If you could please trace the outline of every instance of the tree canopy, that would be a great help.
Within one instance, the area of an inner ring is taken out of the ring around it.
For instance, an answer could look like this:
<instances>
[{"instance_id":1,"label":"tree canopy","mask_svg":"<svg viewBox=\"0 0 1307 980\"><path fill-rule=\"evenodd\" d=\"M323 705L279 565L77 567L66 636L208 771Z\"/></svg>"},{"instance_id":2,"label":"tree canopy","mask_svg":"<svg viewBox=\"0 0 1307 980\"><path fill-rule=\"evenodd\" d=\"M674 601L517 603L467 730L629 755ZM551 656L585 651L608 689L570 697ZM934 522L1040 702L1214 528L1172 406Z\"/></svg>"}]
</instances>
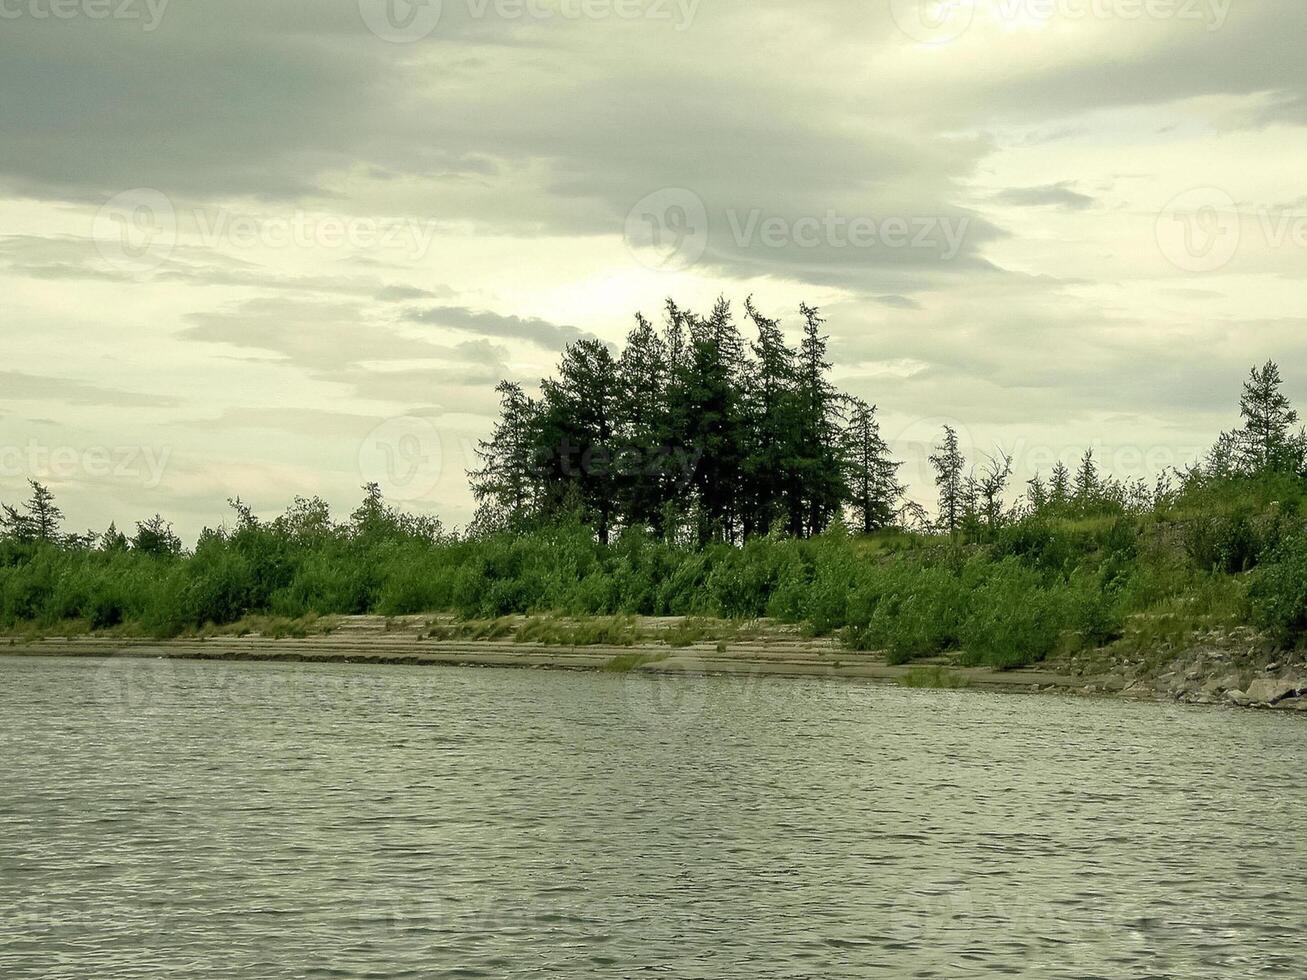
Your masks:
<instances>
[{"instance_id":1,"label":"tree canopy","mask_svg":"<svg viewBox=\"0 0 1307 980\"><path fill-rule=\"evenodd\" d=\"M754 338L746 343L729 302L722 298L702 317L668 300L662 331L640 314L617 356L596 340L580 340L564 349L556 376L541 381L539 398L529 398L515 382L500 384L501 414L491 437L480 444L481 466L469 475L479 505L478 524L500 528L577 512L606 541L615 529L641 525L670 540L739 542L777 529L799 538L820 534L836 517L848 515L867 533L892 523L903 490L877 422L875 407L839 391L831 382L828 343L818 309L800 306L801 338L792 346L778 321L764 315L747 299L743 318Z\"/></svg>"}]
</instances>

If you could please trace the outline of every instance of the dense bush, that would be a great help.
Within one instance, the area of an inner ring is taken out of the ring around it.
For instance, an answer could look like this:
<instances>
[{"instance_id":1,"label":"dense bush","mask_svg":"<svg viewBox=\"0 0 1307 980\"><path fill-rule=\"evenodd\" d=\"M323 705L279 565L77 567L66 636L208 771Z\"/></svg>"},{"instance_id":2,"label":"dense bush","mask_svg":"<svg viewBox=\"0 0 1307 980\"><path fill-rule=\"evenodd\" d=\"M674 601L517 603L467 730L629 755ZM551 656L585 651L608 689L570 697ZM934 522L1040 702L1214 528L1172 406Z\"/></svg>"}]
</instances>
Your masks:
<instances>
[{"instance_id":1,"label":"dense bush","mask_svg":"<svg viewBox=\"0 0 1307 980\"><path fill-rule=\"evenodd\" d=\"M1248 592L1249 615L1254 625L1269 632L1283 645L1299 645L1307 635L1307 539L1301 533L1285 539L1272 553L1269 560L1257 571Z\"/></svg>"},{"instance_id":2,"label":"dense bush","mask_svg":"<svg viewBox=\"0 0 1307 980\"><path fill-rule=\"evenodd\" d=\"M970 665L986 664L1001 667L1017 667L1042 660L1053 652L1063 631L1071 624L1068 590L1046 587L1039 573L1008 557L1000 563L968 570L971 575L981 577L970 591L968 613L961 626L960 637L963 663Z\"/></svg>"},{"instance_id":3,"label":"dense bush","mask_svg":"<svg viewBox=\"0 0 1307 980\"><path fill-rule=\"evenodd\" d=\"M205 531L192 552L183 551L159 518L130 544L120 536L47 542L0 537L0 628L127 629L165 636L262 615L288 617L375 612L387 615L445 611L484 621L511 614L757 618L767 616L797 624L816 635L836 634L852 648L883 650L894 663L956 652L964 662L1009 667L1036 662L1064 644L1101 645L1122 636L1133 613L1162 609L1168 617L1228 616L1233 608L1285 644L1307 636L1307 537L1300 533L1297 503L1273 499L1255 508L1256 493L1224 501L1207 486L1201 499L1180 500L1174 515L1037 513L1011 519L978 542L896 533L870 538L850 536L840 524L809 540L766 534L740 545L671 543L640 528L627 529L607 545L579 521L462 537L444 534L437 525L396 514L373 495L347 523L333 523L319 504L301 501L277 521L259 522L239 507L236 528Z\"/></svg>"},{"instance_id":4,"label":"dense bush","mask_svg":"<svg viewBox=\"0 0 1307 980\"><path fill-rule=\"evenodd\" d=\"M966 662L1008 667L1038 661L1062 640L1096 645L1118 637L1130 612L1194 584L1139 547L1140 525L1119 519L1091 525L1032 519L1015 525L991 545L960 546L941 541L903 551L872 547L838 527L809 541L767 536L738 547L673 545L634 528L604 546L586 526L563 523L530 531L459 538L405 528L398 520L387 530L342 526L309 535L277 522L247 522L233 531L207 531L191 554L39 544L7 552L0 568L0 626L80 624L97 630L125 625L163 636L258 615L284 616L451 611L475 620L547 611L575 615L769 616L801 624L814 634L838 633L851 647L884 650L895 663L958 650ZM1296 538L1262 569L1251 599L1262 621L1287 637L1307 623L1307 560Z\"/></svg>"}]
</instances>

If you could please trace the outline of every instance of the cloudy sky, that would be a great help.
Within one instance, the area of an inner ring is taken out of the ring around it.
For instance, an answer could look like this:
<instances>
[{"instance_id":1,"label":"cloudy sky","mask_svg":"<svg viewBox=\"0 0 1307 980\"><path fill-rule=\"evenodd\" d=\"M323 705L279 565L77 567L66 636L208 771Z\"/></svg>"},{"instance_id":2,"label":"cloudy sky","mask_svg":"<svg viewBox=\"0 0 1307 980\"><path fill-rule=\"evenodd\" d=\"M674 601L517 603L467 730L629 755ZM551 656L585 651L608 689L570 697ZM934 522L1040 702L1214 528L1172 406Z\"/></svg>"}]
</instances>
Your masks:
<instances>
[{"instance_id":1,"label":"cloudy sky","mask_svg":"<svg viewBox=\"0 0 1307 980\"><path fill-rule=\"evenodd\" d=\"M161 510L191 537L238 493L264 514L314 492L346 510L371 478L408 507L464 524L473 509L463 477L472 444L491 428L497 379L536 384L565 342L585 334L619 342L639 309L656 316L664 296L701 309L720 294L789 318L801 300L824 308L840 385L876 403L915 497L931 497L924 449L948 421L978 453L1003 446L1024 476L1091 447L1121 477L1185 462L1233 421L1240 380L1254 362L1280 360L1292 395L1307 397L1302 286L1307 267L1307 59L1307 4L1294 0L451 0L0 0L0 501L20 497L28 474L51 484L75 527L123 524Z\"/></svg>"}]
</instances>

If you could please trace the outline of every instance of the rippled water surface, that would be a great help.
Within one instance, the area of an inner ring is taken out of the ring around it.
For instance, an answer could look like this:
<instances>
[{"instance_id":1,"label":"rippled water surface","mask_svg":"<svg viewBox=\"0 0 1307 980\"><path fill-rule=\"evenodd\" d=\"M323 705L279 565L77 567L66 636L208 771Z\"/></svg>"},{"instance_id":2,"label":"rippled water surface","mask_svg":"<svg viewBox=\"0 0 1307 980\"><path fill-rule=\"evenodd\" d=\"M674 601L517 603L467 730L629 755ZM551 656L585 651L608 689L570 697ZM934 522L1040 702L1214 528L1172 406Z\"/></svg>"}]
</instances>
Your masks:
<instances>
[{"instance_id":1,"label":"rippled water surface","mask_svg":"<svg viewBox=\"0 0 1307 980\"><path fill-rule=\"evenodd\" d=\"M6 978L555 977L1196 977L1307 976L1307 721L1299 717L1096 701L733 678L667 679L526 671L145 661L7 660L0 662L0 975Z\"/></svg>"}]
</instances>

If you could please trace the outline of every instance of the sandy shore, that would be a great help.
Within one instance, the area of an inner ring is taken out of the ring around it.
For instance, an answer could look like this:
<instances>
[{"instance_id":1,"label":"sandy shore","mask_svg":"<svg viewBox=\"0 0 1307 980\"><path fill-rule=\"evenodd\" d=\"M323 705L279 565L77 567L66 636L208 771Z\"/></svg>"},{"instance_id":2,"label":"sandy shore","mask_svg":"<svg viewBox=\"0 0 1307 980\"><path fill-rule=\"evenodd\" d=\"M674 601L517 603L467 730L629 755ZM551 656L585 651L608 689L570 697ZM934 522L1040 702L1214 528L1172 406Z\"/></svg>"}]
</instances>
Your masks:
<instances>
[{"instance_id":1,"label":"sandy shore","mask_svg":"<svg viewBox=\"0 0 1307 980\"><path fill-rule=\"evenodd\" d=\"M656 639L679 620L640 619L637 625L643 640L635 645L550 645L516 640L512 632L494 639L449 638L426 617L336 617L322 624L322 631L307 636L275 638L254 633L159 640L96 636L25 638L0 636L0 656L163 658L209 660L532 668L556 670L631 670L665 675L742 674L839 679L898 684L923 668L942 667L950 677L978 689L1128 697L1150 700L1192 700L1183 693L1115 671L1093 673L1065 662L1012 671L952 666L943 658L890 666L879 653L847 650L828 638L806 638L791 628L763 623L745 632L744 638L713 639L675 647ZM1280 701L1276 707L1307 712L1307 696ZM1217 697L1201 703L1226 703Z\"/></svg>"},{"instance_id":2,"label":"sandy shore","mask_svg":"<svg viewBox=\"0 0 1307 980\"><path fill-rule=\"evenodd\" d=\"M334 619L328 632L302 637L272 638L254 634L154 640L93 636L0 639L0 656L116 657L464 666L580 670L612 669L614 658L650 657L625 669L665 674L760 674L795 677L826 677L896 683L913 669L947 663L943 660L919 662L911 666L888 665L880 654L846 650L829 639L811 639L778 627L746 640L705 641L678 648L652 641L630 646L563 646L517 641L511 636L494 639L442 639L429 636L430 618L359 616ZM950 668L971 686L1023 690L1048 688L1079 691L1088 686L1118 690L1125 686L1113 677L1089 678L1065 675L1046 668L1001 672L986 668ZM641 627L654 634L669 621L640 620Z\"/></svg>"}]
</instances>

